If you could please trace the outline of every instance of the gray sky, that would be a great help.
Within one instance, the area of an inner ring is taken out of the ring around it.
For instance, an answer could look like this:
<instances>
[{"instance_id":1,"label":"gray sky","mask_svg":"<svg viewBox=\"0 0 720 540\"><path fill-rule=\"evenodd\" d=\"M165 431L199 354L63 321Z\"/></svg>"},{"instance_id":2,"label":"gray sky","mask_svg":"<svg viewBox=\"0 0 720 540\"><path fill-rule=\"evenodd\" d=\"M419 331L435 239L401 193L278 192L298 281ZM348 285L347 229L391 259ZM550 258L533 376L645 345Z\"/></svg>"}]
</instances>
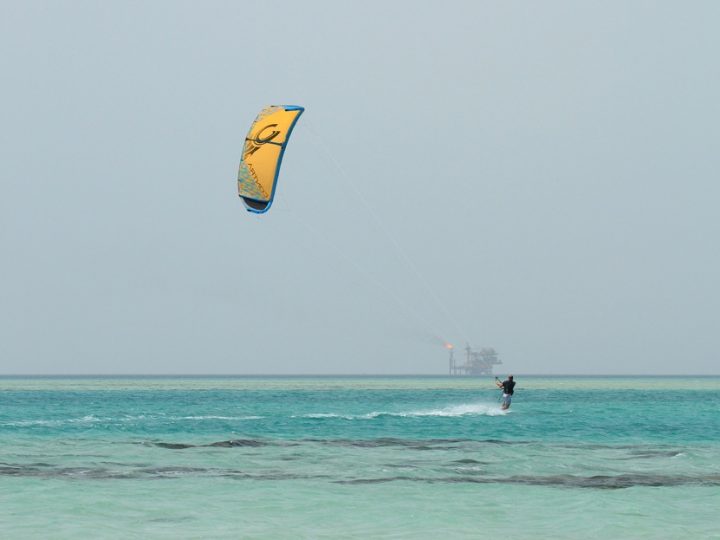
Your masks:
<instances>
[{"instance_id":1,"label":"gray sky","mask_svg":"<svg viewBox=\"0 0 720 540\"><path fill-rule=\"evenodd\" d=\"M0 373L445 373L448 359L437 338L497 347L507 370L522 373L720 373L719 288L720 2L384 2L0 2L0 7L0 250ZM247 214L236 194L236 176L244 135L258 110L266 104L299 104L307 107L285 155L275 206L264 217Z\"/></svg>"}]
</instances>

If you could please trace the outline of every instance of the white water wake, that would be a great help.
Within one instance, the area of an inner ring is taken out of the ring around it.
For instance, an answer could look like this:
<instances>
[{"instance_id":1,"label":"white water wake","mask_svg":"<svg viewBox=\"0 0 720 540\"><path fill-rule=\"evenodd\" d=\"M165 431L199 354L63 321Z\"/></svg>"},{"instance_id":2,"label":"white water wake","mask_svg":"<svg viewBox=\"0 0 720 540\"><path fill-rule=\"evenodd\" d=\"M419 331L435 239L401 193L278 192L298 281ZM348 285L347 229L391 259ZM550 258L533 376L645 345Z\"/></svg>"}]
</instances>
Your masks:
<instances>
[{"instance_id":1,"label":"white water wake","mask_svg":"<svg viewBox=\"0 0 720 540\"><path fill-rule=\"evenodd\" d=\"M410 411L402 412L376 411L364 414L357 414L353 415L330 413L314 413L302 415L296 415L292 418L300 418L319 419L334 418L350 420L363 419L373 419L383 417L451 417L474 416L499 416L507 414L509 411L502 410L498 405L483 403L475 403L473 404L463 404L451 406L439 409L434 409Z\"/></svg>"}]
</instances>

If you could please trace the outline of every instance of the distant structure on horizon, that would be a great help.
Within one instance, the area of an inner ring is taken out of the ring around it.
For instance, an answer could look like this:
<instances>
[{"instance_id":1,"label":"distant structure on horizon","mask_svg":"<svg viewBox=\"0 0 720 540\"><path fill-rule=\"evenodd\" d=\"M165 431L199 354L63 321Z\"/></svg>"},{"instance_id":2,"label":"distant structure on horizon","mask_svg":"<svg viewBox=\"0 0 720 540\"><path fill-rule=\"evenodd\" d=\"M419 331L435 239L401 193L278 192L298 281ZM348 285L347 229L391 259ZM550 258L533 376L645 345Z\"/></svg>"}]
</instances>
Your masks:
<instances>
[{"instance_id":1,"label":"distant structure on horizon","mask_svg":"<svg viewBox=\"0 0 720 540\"><path fill-rule=\"evenodd\" d=\"M461 376L493 376L493 366L502 364L494 348L488 347L484 347L477 351L473 349L468 343L465 348L465 364L460 364L455 358L453 345L447 344L446 347L449 351L449 374Z\"/></svg>"}]
</instances>

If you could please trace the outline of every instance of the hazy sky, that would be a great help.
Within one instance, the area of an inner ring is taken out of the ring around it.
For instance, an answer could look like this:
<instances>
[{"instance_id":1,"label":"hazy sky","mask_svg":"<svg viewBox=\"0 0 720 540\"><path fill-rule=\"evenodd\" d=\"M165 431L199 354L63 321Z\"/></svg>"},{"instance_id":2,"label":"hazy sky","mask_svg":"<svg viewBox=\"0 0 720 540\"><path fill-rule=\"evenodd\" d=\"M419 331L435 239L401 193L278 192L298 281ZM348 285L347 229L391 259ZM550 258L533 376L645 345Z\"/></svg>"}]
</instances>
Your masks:
<instances>
[{"instance_id":1,"label":"hazy sky","mask_svg":"<svg viewBox=\"0 0 720 540\"><path fill-rule=\"evenodd\" d=\"M497 348L504 363L500 373L720 373L720 216L720 2L702 1L328 2L33 2L0 0L0 373L445 373L448 359L439 339ZM237 168L246 131L259 109L268 104L298 104L306 107L285 155L275 206L263 216L247 214L236 194Z\"/></svg>"}]
</instances>

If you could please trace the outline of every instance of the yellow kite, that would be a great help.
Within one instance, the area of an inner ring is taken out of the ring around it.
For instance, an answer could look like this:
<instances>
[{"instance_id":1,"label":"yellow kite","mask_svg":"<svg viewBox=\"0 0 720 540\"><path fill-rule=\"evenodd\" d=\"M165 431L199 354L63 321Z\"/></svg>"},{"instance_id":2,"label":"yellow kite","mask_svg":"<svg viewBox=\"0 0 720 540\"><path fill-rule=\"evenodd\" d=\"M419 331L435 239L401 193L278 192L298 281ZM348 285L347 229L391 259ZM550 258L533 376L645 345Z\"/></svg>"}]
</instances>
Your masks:
<instances>
[{"instance_id":1,"label":"yellow kite","mask_svg":"<svg viewBox=\"0 0 720 540\"><path fill-rule=\"evenodd\" d=\"M246 137L238 175L238 191L248 211L256 213L263 213L269 210L273 200L280 168L284 152L291 133L298 119L305 109L300 106L283 105L279 106L268 106L259 113L252 125Z\"/></svg>"}]
</instances>

